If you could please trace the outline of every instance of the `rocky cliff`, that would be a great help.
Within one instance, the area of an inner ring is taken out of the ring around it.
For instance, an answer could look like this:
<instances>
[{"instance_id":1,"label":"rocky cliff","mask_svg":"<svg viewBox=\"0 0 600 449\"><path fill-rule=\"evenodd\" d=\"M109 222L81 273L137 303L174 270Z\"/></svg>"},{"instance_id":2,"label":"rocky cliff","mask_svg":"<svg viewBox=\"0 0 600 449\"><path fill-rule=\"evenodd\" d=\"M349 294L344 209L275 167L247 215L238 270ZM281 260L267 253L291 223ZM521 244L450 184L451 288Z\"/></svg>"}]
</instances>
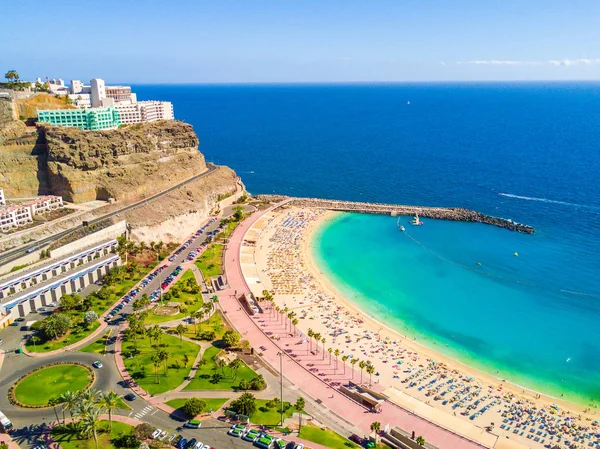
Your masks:
<instances>
[{"instance_id":1,"label":"rocky cliff","mask_svg":"<svg viewBox=\"0 0 600 449\"><path fill-rule=\"evenodd\" d=\"M207 169L203 156L198 150L198 140L191 125L176 121L163 121L125 126L117 130L107 131L83 131L73 128L62 127L40 126L39 131L45 140L47 148L47 169L50 188L54 194L63 196L65 200L77 203L98 199L105 200L112 198L120 201L141 199L168 188Z\"/></svg>"}]
</instances>

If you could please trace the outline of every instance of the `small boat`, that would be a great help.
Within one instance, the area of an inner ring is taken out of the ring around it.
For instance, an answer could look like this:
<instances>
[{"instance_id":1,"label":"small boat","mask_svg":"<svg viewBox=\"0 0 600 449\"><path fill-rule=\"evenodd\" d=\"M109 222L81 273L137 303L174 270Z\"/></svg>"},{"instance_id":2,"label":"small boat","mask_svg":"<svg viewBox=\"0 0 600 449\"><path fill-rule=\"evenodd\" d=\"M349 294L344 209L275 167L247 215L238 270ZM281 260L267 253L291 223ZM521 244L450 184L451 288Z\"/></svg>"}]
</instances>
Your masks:
<instances>
[{"instance_id":1,"label":"small boat","mask_svg":"<svg viewBox=\"0 0 600 449\"><path fill-rule=\"evenodd\" d=\"M400 230L404 232L405 231L405 227L404 226L400 226Z\"/></svg>"},{"instance_id":2,"label":"small boat","mask_svg":"<svg viewBox=\"0 0 600 449\"><path fill-rule=\"evenodd\" d=\"M410 101L407 101L407 105L410 105Z\"/></svg>"},{"instance_id":3,"label":"small boat","mask_svg":"<svg viewBox=\"0 0 600 449\"><path fill-rule=\"evenodd\" d=\"M415 216L411 222L410 223L414 226L418 226L423 225L423 222L419 220L418 214L415 214Z\"/></svg>"}]
</instances>

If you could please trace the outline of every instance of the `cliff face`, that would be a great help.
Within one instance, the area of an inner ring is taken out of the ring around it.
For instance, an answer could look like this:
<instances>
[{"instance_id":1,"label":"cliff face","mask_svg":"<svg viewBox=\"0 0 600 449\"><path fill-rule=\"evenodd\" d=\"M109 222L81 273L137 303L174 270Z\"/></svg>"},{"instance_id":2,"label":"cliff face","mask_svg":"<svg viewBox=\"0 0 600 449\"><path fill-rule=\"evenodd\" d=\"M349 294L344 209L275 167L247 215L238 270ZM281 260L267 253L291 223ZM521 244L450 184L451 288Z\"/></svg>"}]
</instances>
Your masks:
<instances>
[{"instance_id":1,"label":"cliff face","mask_svg":"<svg viewBox=\"0 0 600 449\"><path fill-rule=\"evenodd\" d=\"M170 187L190 177L205 171L206 167L203 155L198 150L198 140L191 125L175 121L165 121L132 125L110 131L82 131L74 128L41 126L39 131L45 138L47 149L47 168L50 188L54 194L63 196L65 200L77 203L98 199L134 200L143 198Z\"/></svg>"}]
</instances>

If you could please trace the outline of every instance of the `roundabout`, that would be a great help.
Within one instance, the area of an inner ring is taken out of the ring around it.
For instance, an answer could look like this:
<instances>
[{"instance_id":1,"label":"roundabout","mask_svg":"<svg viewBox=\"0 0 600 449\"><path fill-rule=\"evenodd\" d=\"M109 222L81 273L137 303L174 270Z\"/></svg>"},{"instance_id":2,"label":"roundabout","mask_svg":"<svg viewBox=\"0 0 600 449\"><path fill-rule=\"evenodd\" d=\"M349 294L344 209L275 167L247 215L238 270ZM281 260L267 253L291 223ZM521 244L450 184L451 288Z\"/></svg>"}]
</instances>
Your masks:
<instances>
[{"instance_id":1,"label":"roundabout","mask_svg":"<svg viewBox=\"0 0 600 449\"><path fill-rule=\"evenodd\" d=\"M48 407L51 399L56 398L68 391L76 392L90 387L94 384L96 376L93 370L84 364L76 363L58 363L43 366L29 373L17 380L9 392L9 398L14 404L22 407L31 408Z\"/></svg>"}]
</instances>

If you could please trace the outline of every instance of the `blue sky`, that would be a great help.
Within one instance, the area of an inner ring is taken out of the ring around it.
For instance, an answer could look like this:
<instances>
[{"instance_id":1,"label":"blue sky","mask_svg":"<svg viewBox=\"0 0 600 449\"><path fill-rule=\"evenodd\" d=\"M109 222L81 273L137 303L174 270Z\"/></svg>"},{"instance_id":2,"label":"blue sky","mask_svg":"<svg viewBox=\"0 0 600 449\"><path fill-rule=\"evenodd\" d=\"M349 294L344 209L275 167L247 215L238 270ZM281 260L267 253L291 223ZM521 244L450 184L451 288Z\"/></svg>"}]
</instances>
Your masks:
<instances>
[{"instance_id":1,"label":"blue sky","mask_svg":"<svg viewBox=\"0 0 600 449\"><path fill-rule=\"evenodd\" d=\"M57 1L19 0L4 3L0 17L0 72L15 68L23 78L58 77L68 80L100 77L110 82L153 83L419 81L518 80L551 80L600 79L600 0L538 0L271 0L121 0Z\"/></svg>"}]
</instances>

